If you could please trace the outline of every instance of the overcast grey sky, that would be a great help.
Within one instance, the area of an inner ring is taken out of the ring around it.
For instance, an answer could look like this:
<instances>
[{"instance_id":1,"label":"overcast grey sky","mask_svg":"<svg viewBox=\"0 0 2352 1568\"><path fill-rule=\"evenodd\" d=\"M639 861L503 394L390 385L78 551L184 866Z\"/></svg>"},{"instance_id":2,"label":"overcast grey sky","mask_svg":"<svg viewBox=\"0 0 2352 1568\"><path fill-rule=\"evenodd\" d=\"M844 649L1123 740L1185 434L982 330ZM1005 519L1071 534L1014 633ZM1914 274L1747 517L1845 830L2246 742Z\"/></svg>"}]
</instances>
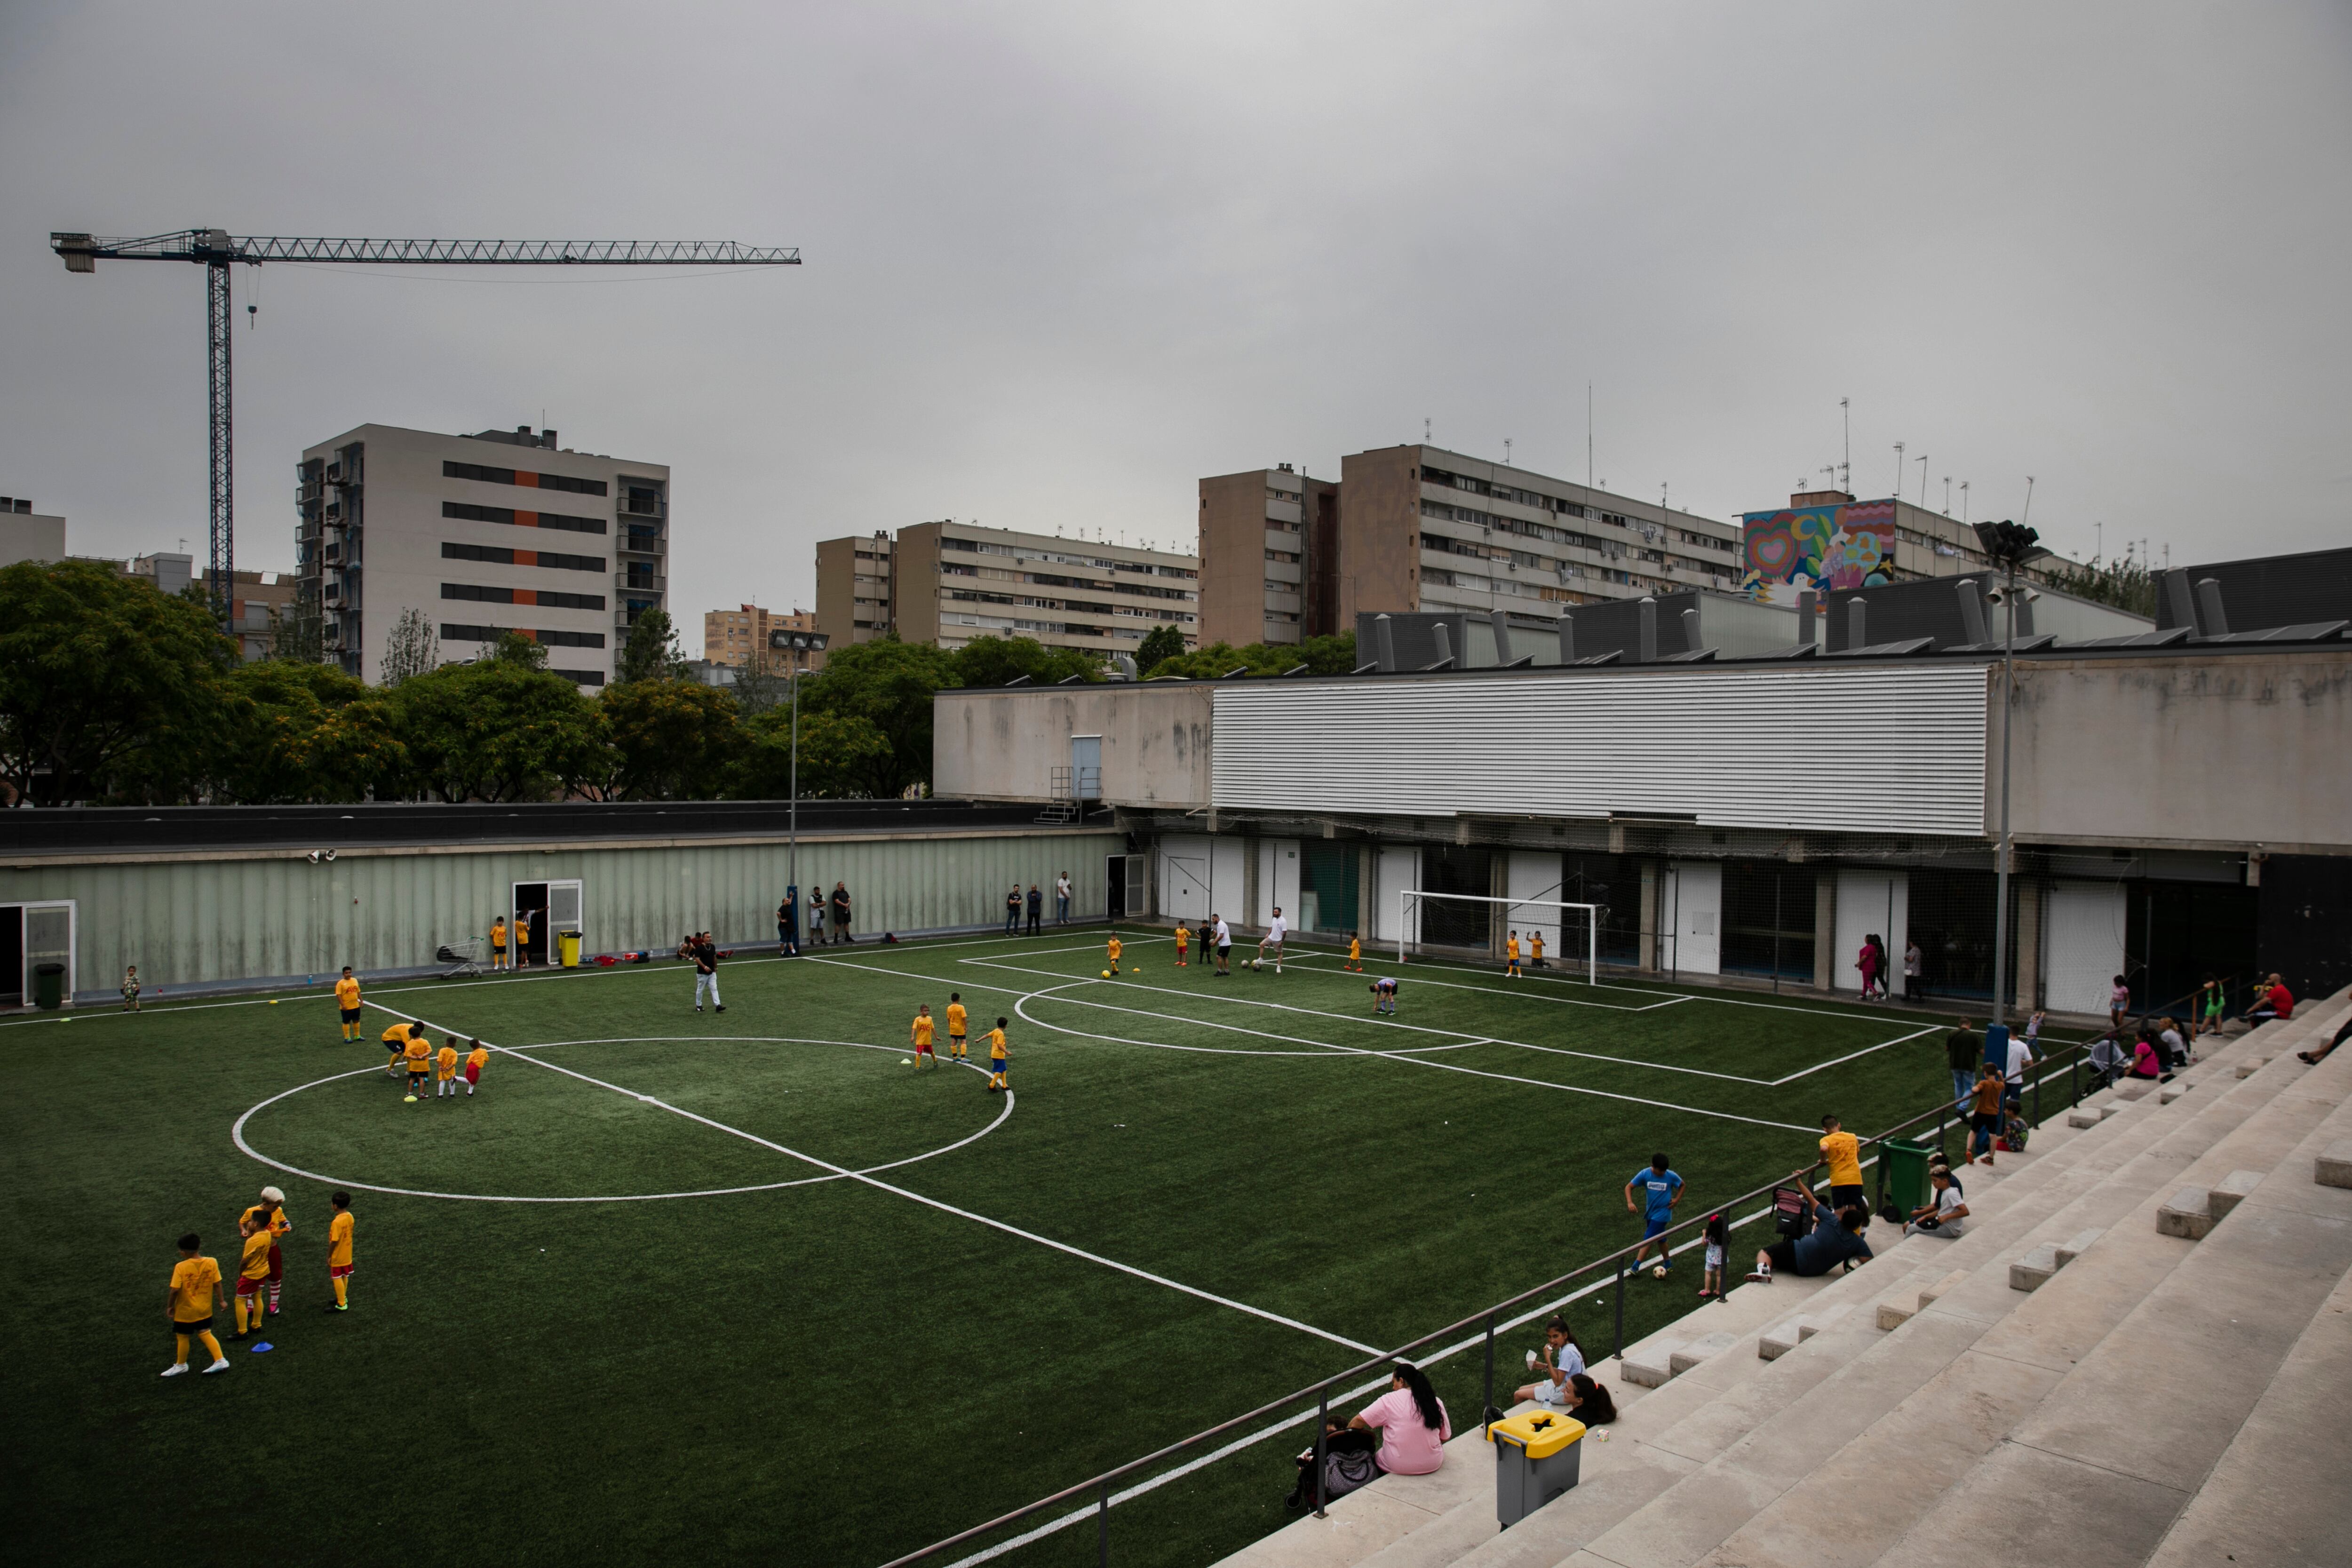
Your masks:
<instances>
[{"instance_id":1,"label":"overcast grey sky","mask_svg":"<svg viewBox=\"0 0 2352 1568\"><path fill-rule=\"evenodd\" d=\"M707 607L810 602L814 540L940 517L1189 542L1198 477L1288 460L1336 479L1341 453L1416 438L1581 478L1588 381L1596 387L1599 477L1719 518L1775 503L1842 455L1838 398L1852 397L1854 488L1891 491L1898 439L1926 458L1928 502L1968 479L1974 517L2018 515L2034 474L2033 522L2069 553L2145 535L2181 562L2343 544L2352 536L2352 5L121 5L4 0L0 26L0 489L68 514L76 553L203 547L202 274L194 267L121 262L70 278L45 244L48 230L474 237L701 237L802 246L804 267L669 279L627 271L531 281L476 270L265 268L257 326L236 340L239 564L291 565L291 466L303 447L366 420L451 431L547 423L570 445L674 466L676 610L691 647Z\"/></svg>"}]
</instances>

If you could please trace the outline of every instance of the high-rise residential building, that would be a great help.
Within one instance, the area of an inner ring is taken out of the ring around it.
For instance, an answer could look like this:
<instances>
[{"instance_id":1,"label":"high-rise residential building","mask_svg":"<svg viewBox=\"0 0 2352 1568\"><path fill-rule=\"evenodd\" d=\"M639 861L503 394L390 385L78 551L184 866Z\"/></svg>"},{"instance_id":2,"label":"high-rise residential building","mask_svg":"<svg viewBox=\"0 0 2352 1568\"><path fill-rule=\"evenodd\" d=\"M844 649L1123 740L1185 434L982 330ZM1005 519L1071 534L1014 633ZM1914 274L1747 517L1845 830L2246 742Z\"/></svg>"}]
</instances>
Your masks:
<instances>
[{"instance_id":1,"label":"high-rise residential building","mask_svg":"<svg viewBox=\"0 0 2352 1568\"><path fill-rule=\"evenodd\" d=\"M703 659L709 664L741 668L769 650L769 633L777 630L815 631L817 623L815 612L797 609L788 615L745 604L733 610L712 610L704 614Z\"/></svg>"},{"instance_id":2,"label":"high-rise residential building","mask_svg":"<svg viewBox=\"0 0 2352 1568\"><path fill-rule=\"evenodd\" d=\"M878 531L874 533L819 542L816 547L816 624L835 644L850 645L880 639L892 629L895 605L895 544L889 533Z\"/></svg>"},{"instance_id":3,"label":"high-rise residential building","mask_svg":"<svg viewBox=\"0 0 2352 1568\"><path fill-rule=\"evenodd\" d=\"M0 496L0 566L25 561L53 563L65 559L66 519L61 515L37 513L27 498Z\"/></svg>"},{"instance_id":4,"label":"high-rise residential building","mask_svg":"<svg viewBox=\"0 0 2352 1568\"><path fill-rule=\"evenodd\" d=\"M362 679L378 680L388 639L407 610L425 616L440 662L470 660L505 631L518 631L546 647L549 668L591 689L605 685L631 624L646 611L667 608L670 469L663 465L559 448L554 430L486 431L464 437L365 424L305 451L298 471L297 591L322 614L327 657Z\"/></svg>"},{"instance_id":5,"label":"high-rise residential building","mask_svg":"<svg viewBox=\"0 0 2352 1568\"><path fill-rule=\"evenodd\" d=\"M1272 468L1202 479L1199 482L1200 637L1202 644L1292 644L1339 629L1337 589L1340 486L1333 481L1311 479L1285 463Z\"/></svg>"},{"instance_id":6,"label":"high-rise residential building","mask_svg":"<svg viewBox=\"0 0 2352 1568\"><path fill-rule=\"evenodd\" d=\"M871 640L894 631L902 638L953 648L980 637L1021 637L1102 655L1134 654L1144 637L1161 626L1175 627L1191 648L1199 639L1200 558L1195 555L982 527L948 520L901 528L894 540L880 534L822 542L818 547L817 623L835 646Z\"/></svg>"}]
</instances>

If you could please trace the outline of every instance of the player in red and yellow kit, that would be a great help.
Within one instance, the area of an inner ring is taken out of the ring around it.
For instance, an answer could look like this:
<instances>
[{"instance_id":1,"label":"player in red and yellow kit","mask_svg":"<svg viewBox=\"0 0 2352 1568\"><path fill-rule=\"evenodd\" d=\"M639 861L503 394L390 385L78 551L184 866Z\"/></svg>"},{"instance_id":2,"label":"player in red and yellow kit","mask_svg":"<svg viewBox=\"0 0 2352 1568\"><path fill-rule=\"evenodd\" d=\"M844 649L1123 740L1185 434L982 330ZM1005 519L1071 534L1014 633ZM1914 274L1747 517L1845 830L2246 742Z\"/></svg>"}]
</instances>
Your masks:
<instances>
[{"instance_id":1,"label":"player in red and yellow kit","mask_svg":"<svg viewBox=\"0 0 2352 1568\"><path fill-rule=\"evenodd\" d=\"M235 1289L234 1309L237 1329L232 1339L241 1340L248 1336L248 1313L252 1331L258 1331L263 1320L264 1298L268 1280L271 1234L266 1222L249 1220L239 1226L243 1239L240 1272Z\"/></svg>"},{"instance_id":2,"label":"player in red and yellow kit","mask_svg":"<svg viewBox=\"0 0 2352 1568\"><path fill-rule=\"evenodd\" d=\"M915 1064L919 1071L928 1068L936 1069L937 1058L934 1049L934 1023L928 1004L922 1004L911 1023L911 1035L915 1054Z\"/></svg>"},{"instance_id":3,"label":"player in red and yellow kit","mask_svg":"<svg viewBox=\"0 0 2352 1568\"><path fill-rule=\"evenodd\" d=\"M335 1295L334 1310L348 1310L347 1289L349 1278L354 1269L353 1248L354 1220L350 1211L350 1194L339 1191L331 1194L331 1201L335 1212L329 1227L329 1270Z\"/></svg>"},{"instance_id":4,"label":"player in red and yellow kit","mask_svg":"<svg viewBox=\"0 0 2352 1568\"><path fill-rule=\"evenodd\" d=\"M167 1313L173 1323L176 1350L175 1362L160 1374L167 1378L189 1372L188 1353L191 1338L200 1341L214 1359L205 1370L207 1373L227 1371L229 1366L213 1328L216 1291L223 1279L215 1258L199 1256L200 1237L194 1232L179 1238L180 1260L175 1264L167 1291Z\"/></svg>"},{"instance_id":5,"label":"player in red and yellow kit","mask_svg":"<svg viewBox=\"0 0 2352 1568\"><path fill-rule=\"evenodd\" d=\"M1123 949L1120 938L1115 932L1108 940L1107 948L1108 966L1108 973L1115 975L1120 973L1119 963Z\"/></svg>"},{"instance_id":6,"label":"player in red and yellow kit","mask_svg":"<svg viewBox=\"0 0 2352 1568\"><path fill-rule=\"evenodd\" d=\"M992 1092L1009 1089L1008 1069L1009 1053L1005 1036L1006 1017L1000 1016L989 1036L992 1075L988 1089Z\"/></svg>"},{"instance_id":7,"label":"player in red and yellow kit","mask_svg":"<svg viewBox=\"0 0 2352 1568\"><path fill-rule=\"evenodd\" d=\"M477 1037L469 1042L471 1047L465 1060L464 1075L467 1082L467 1097L473 1097L489 1054L488 1050Z\"/></svg>"},{"instance_id":8,"label":"player in red and yellow kit","mask_svg":"<svg viewBox=\"0 0 2352 1568\"><path fill-rule=\"evenodd\" d=\"M1174 931L1174 937L1176 954L1175 963L1178 967L1187 966L1192 932L1180 918Z\"/></svg>"},{"instance_id":9,"label":"player in red and yellow kit","mask_svg":"<svg viewBox=\"0 0 2352 1568\"><path fill-rule=\"evenodd\" d=\"M258 1203L248 1207L240 1217L240 1225L256 1224L265 1226L269 1233L268 1311L279 1312L284 1268L281 1242L291 1234L293 1227L284 1210L284 1194L272 1184L260 1189Z\"/></svg>"},{"instance_id":10,"label":"player in red and yellow kit","mask_svg":"<svg viewBox=\"0 0 2352 1568\"><path fill-rule=\"evenodd\" d=\"M952 993L946 1012L950 1058L954 1059L966 1059L968 1056L967 1046L967 1010L960 999L960 994Z\"/></svg>"},{"instance_id":11,"label":"player in red and yellow kit","mask_svg":"<svg viewBox=\"0 0 2352 1568\"><path fill-rule=\"evenodd\" d=\"M343 1039L347 1042L357 1042L361 1037L361 987L351 966L345 966L334 987L340 1011Z\"/></svg>"},{"instance_id":12,"label":"player in red and yellow kit","mask_svg":"<svg viewBox=\"0 0 2352 1568\"><path fill-rule=\"evenodd\" d=\"M1361 960L1361 942L1358 933L1351 931L1346 968L1359 973L1362 972Z\"/></svg>"}]
</instances>

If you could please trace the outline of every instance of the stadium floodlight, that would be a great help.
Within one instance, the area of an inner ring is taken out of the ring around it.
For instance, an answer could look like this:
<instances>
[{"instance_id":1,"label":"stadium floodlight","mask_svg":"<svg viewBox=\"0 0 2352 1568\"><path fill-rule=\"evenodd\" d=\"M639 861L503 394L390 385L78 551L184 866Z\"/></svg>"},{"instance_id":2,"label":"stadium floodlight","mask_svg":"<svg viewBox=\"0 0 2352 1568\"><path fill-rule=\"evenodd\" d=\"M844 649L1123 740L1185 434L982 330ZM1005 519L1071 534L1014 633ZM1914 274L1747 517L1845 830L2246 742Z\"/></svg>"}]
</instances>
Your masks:
<instances>
[{"instance_id":1,"label":"stadium floodlight","mask_svg":"<svg viewBox=\"0 0 2352 1568\"><path fill-rule=\"evenodd\" d=\"M1996 890L1995 977L1985 1045L1987 1061L2006 1065L2008 994L2011 982L2008 951L2010 879L2014 847L2011 826L2011 719L2016 696L2013 654L2018 605L2021 601L2017 574L2026 563L2052 552L2038 543L2038 531L2011 521L1973 524L1984 552L2004 579L1997 599L2004 613L1999 816L2000 822Z\"/></svg>"},{"instance_id":2,"label":"stadium floodlight","mask_svg":"<svg viewBox=\"0 0 2352 1568\"><path fill-rule=\"evenodd\" d=\"M830 635L815 631L776 629L770 633L769 643L771 649L791 655L789 679L791 707L790 737L788 841L788 886L797 892L799 886L797 875L797 707L801 676L808 672L800 667L803 655L824 652Z\"/></svg>"},{"instance_id":3,"label":"stadium floodlight","mask_svg":"<svg viewBox=\"0 0 2352 1568\"><path fill-rule=\"evenodd\" d=\"M1549 948L1564 954L1580 947L1584 954L1584 983L1597 986L1598 927L1604 905L1536 898L1508 898L1405 889L1398 890L1397 958L1400 964L1408 961L1409 951L1423 951L1426 945L1420 933L1420 917L1423 906L1469 905L1503 906L1507 928L1519 931L1527 938L1542 931Z\"/></svg>"}]
</instances>

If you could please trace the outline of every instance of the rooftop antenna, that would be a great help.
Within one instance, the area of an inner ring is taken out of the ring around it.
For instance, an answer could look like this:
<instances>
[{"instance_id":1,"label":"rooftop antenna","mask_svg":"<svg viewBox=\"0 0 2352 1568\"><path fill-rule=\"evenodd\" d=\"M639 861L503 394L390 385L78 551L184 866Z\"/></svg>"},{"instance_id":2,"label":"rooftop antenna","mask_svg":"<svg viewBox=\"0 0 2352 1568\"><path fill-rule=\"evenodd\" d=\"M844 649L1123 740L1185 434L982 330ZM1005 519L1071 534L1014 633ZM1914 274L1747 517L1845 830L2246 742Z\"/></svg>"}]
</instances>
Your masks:
<instances>
[{"instance_id":1,"label":"rooftop antenna","mask_svg":"<svg viewBox=\"0 0 2352 1568\"><path fill-rule=\"evenodd\" d=\"M1841 397L1840 403L1843 430L1843 449L1839 489L1851 493L1851 438L1850 397Z\"/></svg>"},{"instance_id":2,"label":"rooftop antenna","mask_svg":"<svg viewBox=\"0 0 2352 1568\"><path fill-rule=\"evenodd\" d=\"M1593 422L1593 384L1588 381L1588 489L1593 488L1594 458Z\"/></svg>"},{"instance_id":3,"label":"rooftop antenna","mask_svg":"<svg viewBox=\"0 0 2352 1568\"><path fill-rule=\"evenodd\" d=\"M2094 561L2103 560L2103 533L2104 524L2103 521L2095 521L2095 549Z\"/></svg>"},{"instance_id":4,"label":"rooftop antenna","mask_svg":"<svg viewBox=\"0 0 2352 1568\"><path fill-rule=\"evenodd\" d=\"M1963 479L1959 487L1963 510L1963 524L1967 523L1969 512L1969 481Z\"/></svg>"},{"instance_id":5,"label":"rooftop antenna","mask_svg":"<svg viewBox=\"0 0 2352 1568\"><path fill-rule=\"evenodd\" d=\"M1511 463L1511 452L1513 444L1511 438L1506 437L1503 442L1505 452L1505 463L1507 468Z\"/></svg>"},{"instance_id":6,"label":"rooftop antenna","mask_svg":"<svg viewBox=\"0 0 2352 1568\"><path fill-rule=\"evenodd\" d=\"M1927 485L1928 458L1925 455L1916 459L1922 468L1922 486L1919 503L1923 510L1925 505L1925 496Z\"/></svg>"},{"instance_id":7,"label":"rooftop antenna","mask_svg":"<svg viewBox=\"0 0 2352 1568\"><path fill-rule=\"evenodd\" d=\"M2021 527L2030 520L2031 501L2036 477L2029 475L2027 479L2027 489L2024 506L2020 520Z\"/></svg>"},{"instance_id":8,"label":"rooftop antenna","mask_svg":"<svg viewBox=\"0 0 2352 1568\"><path fill-rule=\"evenodd\" d=\"M1433 437L1433 424L1429 416L1424 416L1424 433L1423 445L1432 444Z\"/></svg>"},{"instance_id":9,"label":"rooftop antenna","mask_svg":"<svg viewBox=\"0 0 2352 1568\"><path fill-rule=\"evenodd\" d=\"M1942 480L1945 489L1945 494L1942 513L1945 517L1948 517L1951 500L1951 485L1952 481L1950 476L1944 476Z\"/></svg>"},{"instance_id":10,"label":"rooftop antenna","mask_svg":"<svg viewBox=\"0 0 2352 1568\"><path fill-rule=\"evenodd\" d=\"M1903 482L1903 467L1906 444L1899 441L1894 444L1894 448L1897 456L1897 484L1895 488L1895 494L1898 500Z\"/></svg>"}]
</instances>

